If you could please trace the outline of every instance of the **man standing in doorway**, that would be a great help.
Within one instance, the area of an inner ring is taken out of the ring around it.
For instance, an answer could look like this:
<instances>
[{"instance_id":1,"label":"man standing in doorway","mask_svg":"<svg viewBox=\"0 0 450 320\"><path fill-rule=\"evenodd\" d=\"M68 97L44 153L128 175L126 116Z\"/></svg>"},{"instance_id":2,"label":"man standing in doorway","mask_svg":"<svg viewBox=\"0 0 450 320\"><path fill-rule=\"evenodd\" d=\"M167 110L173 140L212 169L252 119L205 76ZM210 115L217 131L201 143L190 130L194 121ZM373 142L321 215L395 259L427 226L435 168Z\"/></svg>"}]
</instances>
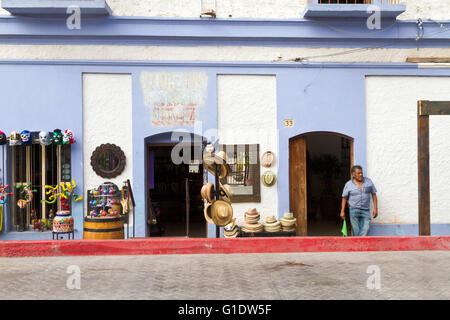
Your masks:
<instances>
[{"instance_id":1,"label":"man standing in doorway","mask_svg":"<svg viewBox=\"0 0 450 320\"><path fill-rule=\"evenodd\" d=\"M348 201L350 209L350 219L353 235L354 236L366 236L368 232L371 218L370 211L370 199L372 196L374 209L373 208L372 218L376 218L378 214L376 190L375 186L369 178L363 176L362 166L356 165L351 168L352 179L345 184L342 196L342 200L340 217L345 220L345 207Z\"/></svg>"}]
</instances>

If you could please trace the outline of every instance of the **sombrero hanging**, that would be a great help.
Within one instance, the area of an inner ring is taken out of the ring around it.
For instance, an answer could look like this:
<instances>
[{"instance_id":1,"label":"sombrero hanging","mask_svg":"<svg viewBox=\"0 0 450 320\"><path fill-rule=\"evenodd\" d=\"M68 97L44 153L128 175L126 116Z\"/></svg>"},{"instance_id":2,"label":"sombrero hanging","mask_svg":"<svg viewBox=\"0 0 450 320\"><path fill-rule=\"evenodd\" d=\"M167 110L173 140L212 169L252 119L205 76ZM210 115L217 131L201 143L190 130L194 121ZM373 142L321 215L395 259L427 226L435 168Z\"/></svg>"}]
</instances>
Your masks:
<instances>
[{"instance_id":1,"label":"sombrero hanging","mask_svg":"<svg viewBox=\"0 0 450 320\"><path fill-rule=\"evenodd\" d=\"M270 151L267 151L262 155L261 160L261 165L266 168L272 167L271 166L274 160L274 153Z\"/></svg>"},{"instance_id":2,"label":"sombrero hanging","mask_svg":"<svg viewBox=\"0 0 450 320\"><path fill-rule=\"evenodd\" d=\"M276 177L275 173L269 170L265 172L264 173L261 178L263 185L267 187L274 185L276 181Z\"/></svg>"},{"instance_id":3,"label":"sombrero hanging","mask_svg":"<svg viewBox=\"0 0 450 320\"><path fill-rule=\"evenodd\" d=\"M214 175L215 175L215 170L218 165L219 167L219 178L224 178L231 173L231 169L229 165L227 163L227 159L226 152L222 151L219 152L215 154L211 153L204 153L203 156L203 160L202 162L204 167L210 172Z\"/></svg>"}]
</instances>

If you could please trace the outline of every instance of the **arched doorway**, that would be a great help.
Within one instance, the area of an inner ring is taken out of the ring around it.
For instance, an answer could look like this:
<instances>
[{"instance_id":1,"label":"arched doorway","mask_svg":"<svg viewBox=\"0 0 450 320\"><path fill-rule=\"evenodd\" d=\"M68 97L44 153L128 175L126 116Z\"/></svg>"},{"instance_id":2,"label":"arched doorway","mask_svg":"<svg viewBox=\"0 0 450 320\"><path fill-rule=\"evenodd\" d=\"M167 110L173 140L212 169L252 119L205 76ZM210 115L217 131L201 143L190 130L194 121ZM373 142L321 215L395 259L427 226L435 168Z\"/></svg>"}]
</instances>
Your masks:
<instances>
[{"instance_id":1,"label":"arched doorway","mask_svg":"<svg viewBox=\"0 0 450 320\"><path fill-rule=\"evenodd\" d=\"M203 168L201 160L204 138L198 135L173 132L165 132L145 138L146 159L145 163L146 181L146 210L147 236L154 237L207 237L207 224L203 215L203 202L201 198L200 191L204 181ZM178 139L182 134L183 138Z\"/></svg>"},{"instance_id":2,"label":"arched doorway","mask_svg":"<svg viewBox=\"0 0 450 320\"><path fill-rule=\"evenodd\" d=\"M350 169L353 164L353 138L333 132L311 132L294 137L289 140L289 178L290 200L290 210L297 219L297 236L339 236L342 224L339 217L342 188L350 176ZM348 221L347 226L351 225Z\"/></svg>"}]
</instances>

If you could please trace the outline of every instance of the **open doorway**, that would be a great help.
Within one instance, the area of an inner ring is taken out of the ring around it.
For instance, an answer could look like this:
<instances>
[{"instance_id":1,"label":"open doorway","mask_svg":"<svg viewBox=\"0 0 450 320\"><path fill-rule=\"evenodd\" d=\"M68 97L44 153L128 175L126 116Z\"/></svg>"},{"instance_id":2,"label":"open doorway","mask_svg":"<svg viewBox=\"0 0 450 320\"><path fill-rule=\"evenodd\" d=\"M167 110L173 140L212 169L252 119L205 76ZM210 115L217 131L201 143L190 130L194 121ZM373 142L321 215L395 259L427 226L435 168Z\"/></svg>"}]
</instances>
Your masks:
<instances>
[{"instance_id":1,"label":"open doorway","mask_svg":"<svg viewBox=\"0 0 450 320\"><path fill-rule=\"evenodd\" d=\"M303 236L341 236L342 221L339 216L342 190L345 184L350 179L350 171L353 161L353 139L343 135L327 132L314 132L295 137L290 140L290 208L298 220L297 234ZM351 226L347 217L347 227Z\"/></svg>"},{"instance_id":2,"label":"open doorway","mask_svg":"<svg viewBox=\"0 0 450 320\"><path fill-rule=\"evenodd\" d=\"M147 144L147 209L147 222L148 236L153 237L206 237L207 228L203 213L203 201L200 194L200 191L203 184L203 167L201 163L193 164L174 164L171 158L171 154L174 144ZM194 144L191 147L191 154L194 154Z\"/></svg>"}]
</instances>

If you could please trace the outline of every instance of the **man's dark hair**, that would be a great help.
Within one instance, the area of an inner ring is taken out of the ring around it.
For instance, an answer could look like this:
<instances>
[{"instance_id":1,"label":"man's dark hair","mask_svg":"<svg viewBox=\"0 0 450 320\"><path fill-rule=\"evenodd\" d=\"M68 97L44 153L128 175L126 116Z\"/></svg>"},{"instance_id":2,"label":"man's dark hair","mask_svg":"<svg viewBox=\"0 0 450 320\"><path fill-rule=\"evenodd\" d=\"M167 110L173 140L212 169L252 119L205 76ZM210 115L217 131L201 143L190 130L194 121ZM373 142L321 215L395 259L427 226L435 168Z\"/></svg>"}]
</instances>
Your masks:
<instances>
[{"instance_id":1,"label":"man's dark hair","mask_svg":"<svg viewBox=\"0 0 450 320\"><path fill-rule=\"evenodd\" d=\"M351 173L356 173L354 172L358 169L363 170L363 168L359 165L354 165L351 169Z\"/></svg>"}]
</instances>

